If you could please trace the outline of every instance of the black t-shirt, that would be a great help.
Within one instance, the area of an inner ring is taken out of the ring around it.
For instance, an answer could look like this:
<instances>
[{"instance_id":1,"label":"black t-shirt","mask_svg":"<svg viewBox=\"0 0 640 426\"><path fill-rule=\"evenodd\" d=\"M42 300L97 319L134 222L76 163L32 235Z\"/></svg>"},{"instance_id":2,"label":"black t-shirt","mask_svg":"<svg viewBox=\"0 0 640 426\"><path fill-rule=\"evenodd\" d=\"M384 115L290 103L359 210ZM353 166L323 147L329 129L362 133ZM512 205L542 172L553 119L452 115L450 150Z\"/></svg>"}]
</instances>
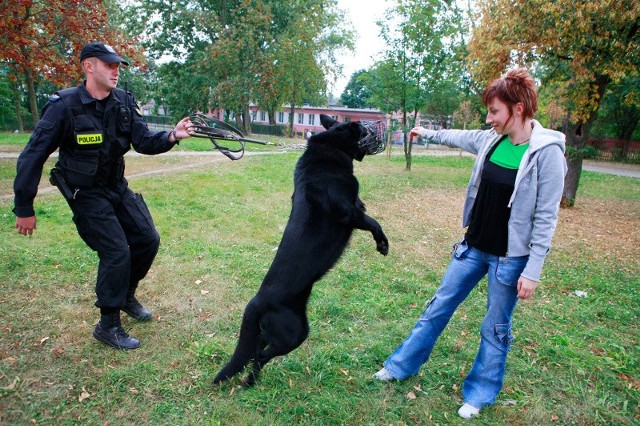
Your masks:
<instances>
[{"instance_id":1,"label":"black t-shirt","mask_svg":"<svg viewBox=\"0 0 640 426\"><path fill-rule=\"evenodd\" d=\"M469 245L484 252L498 256L505 256L508 248L508 224L511 209L507 206L514 189L515 181L518 170L506 168L493 163L490 159L495 150L495 146L488 154L485 160L478 192L471 216L471 221L466 233L465 238Z\"/></svg>"}]
</instances>

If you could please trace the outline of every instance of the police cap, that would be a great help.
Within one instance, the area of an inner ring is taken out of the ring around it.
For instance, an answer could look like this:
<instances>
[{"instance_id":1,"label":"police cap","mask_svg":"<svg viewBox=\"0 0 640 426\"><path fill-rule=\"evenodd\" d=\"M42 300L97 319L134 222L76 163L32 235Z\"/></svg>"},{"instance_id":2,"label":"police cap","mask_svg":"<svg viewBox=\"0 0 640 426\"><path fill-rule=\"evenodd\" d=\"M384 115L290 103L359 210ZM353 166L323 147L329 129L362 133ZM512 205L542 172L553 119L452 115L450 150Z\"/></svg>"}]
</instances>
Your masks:
<instances>
[{"instance_id":1,"label":"police cap","mask_svg":"<svg viewBox=\"0 0 640 426\"><path fill-rule=\"evenodd\" d=\"M103 43L98 42L94 42L86 45L81 49L80 59L81 63L84 59L94 57L98 58L107 63L121 63L127 66L130 65L123 58L118 55L112 47Z\"/></svg>"}]
</instances>

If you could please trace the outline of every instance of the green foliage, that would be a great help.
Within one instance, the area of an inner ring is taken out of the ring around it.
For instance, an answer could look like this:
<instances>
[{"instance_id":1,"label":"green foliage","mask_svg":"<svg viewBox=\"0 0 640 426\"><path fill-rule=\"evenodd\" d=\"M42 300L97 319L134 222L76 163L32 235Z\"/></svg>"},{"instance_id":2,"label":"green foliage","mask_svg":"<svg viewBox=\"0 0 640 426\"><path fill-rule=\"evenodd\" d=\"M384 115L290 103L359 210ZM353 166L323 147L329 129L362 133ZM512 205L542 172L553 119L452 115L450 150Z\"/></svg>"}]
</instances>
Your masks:
<instances>
[{"instance_id":1,"label":"green foliage","mask_svg":"<svg viewBox=\"0 0 640 426\"><path fill-rule=\"evenodd\" d=\"M628 77L617 83L613 83L609 85L609 89L602 101L597 119L592 127L591 134L596 137L613 137L624 140L633 140L635 132L635 139L640 139L638 124L640 121L640 78L636 77Z\"/></svg>"},{"instance_id":2,"label":"green foliage","mask_svg":"<svg viewBox=\"0 0 640 426\"><path fill-rule=\"evenodd\" d=\"M249 102L254 102L274 117L275 112L285 104L299 105L304 101L318 102L325 98L326 78L336 72L334 64L335 55L339 50L352 45L352 32L346 28L335 1L306 0L295 2L240 0L228 1L170 2L145 0L127 7L128 20L145 29L140 32L148 37L144 42L153 56L172 55L177 61L160 66L159 73L160 98L155 100L167 104L174 118L180 118L188 112L207 111L211 108L221 107L245 119Z\"/></svg>"},{"instance_id":3,"label":"green foliage","mask_svg":"<svg viewBox=\"0 0 640 426\"><path fill-rule=\"evenodd\" d=\"M567 157L573 160L580 158L584 159L595 158L598 153L597 149L591 146L587 145L586 146L579 148L572 146L566 146L566 153Z\"/></svg>"},{"instance_id":4,"label":"green foliage","mask_svg":"<svg viewBox=\"0 0 640 426\"><path fill-rule=\"evenodd\" d=\"M411 144L406 136L406 132L415 125L415 119L419 111L424 110L427 105L437 109L438 102L427 102L442 86L451 88L451 84L441 84L445 81L459 81L458 72L462 57L455 53L462 51L463 41L458 37L462 20L460 11L455 4L435 0L403 0L398 2L388 10L386 20L380 22L381 33L388 47L383 60L377 63L371 71L373 78L371 103L386 113L396 112L401 114L402 126L405 133L404 142L407 171L411 169ZM451 107L451 113L457 105Z\"/></svg>"},{"instance_id":5,"label":"green foliage","mask_svg":"<svg viewBox=\"0 0 640 426\"><path fill-rule=\"evenodd\" d=\"M371 76L367 70L360 70L353 73L340 98L340 103L349 107L350 108L364 108L369 106L373 90Z\"/></svg>"}]
</instances>

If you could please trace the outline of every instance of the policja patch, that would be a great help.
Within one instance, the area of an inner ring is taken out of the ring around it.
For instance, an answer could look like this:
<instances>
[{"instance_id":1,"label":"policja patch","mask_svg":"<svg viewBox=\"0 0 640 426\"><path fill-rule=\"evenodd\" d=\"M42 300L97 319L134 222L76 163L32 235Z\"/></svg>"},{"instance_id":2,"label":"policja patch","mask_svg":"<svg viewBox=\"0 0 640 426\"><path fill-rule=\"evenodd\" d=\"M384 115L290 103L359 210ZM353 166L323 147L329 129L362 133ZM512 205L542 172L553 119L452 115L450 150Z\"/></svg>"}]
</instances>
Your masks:
<instances>
[{"instance_id":1,"label":"policja patch","mask_svg":"<svg viewBox=\"0 0 640 426\"><path fill-rule=\"evenodd\" d=\"M82 146L87 145L95 145L103 143L103 136L101 132L96 134L76 134L76 140L77 144Z\"/></svg>"}]
</instances>

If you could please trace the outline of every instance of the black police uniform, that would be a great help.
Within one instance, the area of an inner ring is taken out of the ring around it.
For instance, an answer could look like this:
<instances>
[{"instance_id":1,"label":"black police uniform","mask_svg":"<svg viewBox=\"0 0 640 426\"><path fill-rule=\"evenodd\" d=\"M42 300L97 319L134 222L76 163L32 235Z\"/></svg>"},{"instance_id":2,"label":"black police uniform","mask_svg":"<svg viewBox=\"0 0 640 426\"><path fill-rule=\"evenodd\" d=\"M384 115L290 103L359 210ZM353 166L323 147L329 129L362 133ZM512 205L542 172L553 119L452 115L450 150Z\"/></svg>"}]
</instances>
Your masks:
<instances>
[{"instance_id":1,"label":"black police uniform","mask_svg":"<svg viewBox=\"0 0 640 426\"><path fill-rule=\"evenodd\" d=\"M60 91L46 104L29 142L19 157L17 164L17 175L14 182L15 200L14 213L20 217L34 216L33 203L46 159L59 147L59 159L54 170L58 172L56 176L67 188L63 192L73 213L73 220L81 237L90 248L97 252L99 259L96 289L96 306L103 308L121 308L128 294L133 294L139 282L147 273L158 251L160 238L142 196L131 191L124 176L124 154L132 147L142 154L157 154L170 150L175 144L169 141L169 132L151 132L139 111L131 94L115 88L105 100L99 101L90 96L84 84Z\"/></svg>"}]
</instances>

